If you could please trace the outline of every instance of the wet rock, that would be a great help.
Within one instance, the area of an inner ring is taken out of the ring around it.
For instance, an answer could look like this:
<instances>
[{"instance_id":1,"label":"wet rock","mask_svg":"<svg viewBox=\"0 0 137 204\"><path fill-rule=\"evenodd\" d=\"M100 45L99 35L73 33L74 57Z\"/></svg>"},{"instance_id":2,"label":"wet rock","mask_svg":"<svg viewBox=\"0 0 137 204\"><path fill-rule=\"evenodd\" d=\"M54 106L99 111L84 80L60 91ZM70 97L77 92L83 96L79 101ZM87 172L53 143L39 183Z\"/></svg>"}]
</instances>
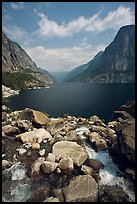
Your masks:
<instances>
[{"instance_id":1,"label":"wet rock","mask_svg":"<svg viewBox=\"0 0 137 204\"><path fill-rule=\"evenodd\" d=\"M50 197L44 201L42 202L59 202L59 199L54 197Z\"/></svg>"},{"instance_id":2,"label":"wet rock","mask_svg":"<svg viewBox=\"0 0 137 204\"><path fill-rule=\"evenodd\" d=\"M39 129L34 129L33 131L27 132L20 134L17 136L16 135L16 139L20 140L24 143L32 143L34 141L38 142L39 143L40 143L45 139L51 140L52 138L52 137L49 132L48 133L45 129L41 128Z\"/></svg>"},{"instance_id":3,"label":"wet rock","mask_svg":"<svg viewBox=\"0 0 137 204\"><path fill-rule=\"evenodd\" d=\"M40 168L41 164L45 161L45 158L44 157L40 157L32 164L31 169L31 176L35 176L36 174L36 176L40 174Z\"/></svg>"},{"instance_id":4,"label":"wet rock","mask_svg":"<svg viewBox=\"0 0 137 204\"><path fill-rule=\"evenodd\" d=\"M71 158L67 157L63 157L59 162L58 167L63 170L66 170L68 172L72 172L74 169L73 160Z\"/></svg>"},{"instance_id":5,"label":"wet rock","mask_svg":"<svg viewBox=\"0 0 137 204\"><path fill-rule=\"evenodd\" d=\"M27 202L45 202L43 201L49 197L50 188L46 186L40 186L38 189L33 192L31 196L28 200Z\"/></svg>"},{"instance_id":6,"label":"wet rock","mask_svg":"<svg viewBox=\"0 0 137 204\"><path fill-rule=\"evenodd\" d=\"M124 128L121 129L123 130L117 131L117 139L113 144L111 150L112 155L116 163L117 163L125 168L129 168L133 167L134 169L135 165L135 122L131 123L133 124L128 125Z\"/></svg>"},{"instance_id":7,"label":"wet rock","mask_svg":"<svg viewBox=\"0 0 137 204\"><path fill-rule=\"evenodd\" d=\"M88 157L88 154L84 148L79 145L75 142L67 141L59 141L61 142L57 142L53 145L52 150L53 154L57 155L56 156L57 161L58 160L64 157L70 157L72 159L74 164L78 166L81 166Z\"/></svg>"},{"instance_id":8,"label":"wet rock","mask_svg":"<svg viewBox=\"0 0 137 204\"><path fill-rule=\"evenodd\" d=\"M3 161L2 159L2 168L3 170L8 168L11 167L11 162L9 162L9 161L4 159Z\"/></svg>"},{"instance_id":9,"label":"wet rock","mask_svg":"<svg viewBox=\"0 0 137 204\"><path fill-rule=\"evenodd\" d=\"M39 154L40 156L44 156L45 154L45 149L43 149L39 151Z\"/></svg>"},{"instance_id":10,"label":"wet rock","mask_svg":"<svg viewBox=\"0 0 137 204\"><path fill-rule=\"evenodd\" d=\"M89 136L89 138L93 146L93 149L94 147L96 151L102 151L108 149L108 147L106 141L96 132L91 132Z\"/></svg>"},{"instance_id":11,"label":"wet rock","mask_svg":"<svg viewBox=\"0 0 137 204\"><path fill-rule=\"evenodd\" d=\"M46 173L51 173L57 168L58 164L59 163L48 161L44 161L42 164L42 168L45 174Z\"/></svg>"},{"instance_id":12,"label":"wet rock","mask_svg":"<svg viewBox=\"0 0 137 204\"><path fill-rule=\"evenodd\" d=\"M86 164L96 170L97 173L99 173L100 169L104 168L104 165L98 160L89 158L86 162Z\"/></svg>"},{"instance_id":13,"label":"wet rock","mask_svg":"<svg viewBox=\"0 0 137 204\"><path fill-rule=\"evenodd\" d=\"M104 185L106 186L102 186L100 191L99 192L99 200L97 201L102 202L129 202L129 199L127 195L120 186L116 185L117 186L110 186Z\"/></svg>"},{"instance_id":14,"label":"wet rock","mask_svg":"<svg viewBox=\"0 0 137 204\"><path fill-rule=\"evenodd\" d=\"M46 161L56 162L55 161L55 154L52 153L48 153L47 158L46 156Z\"/></svg>"},{"instance_id":15,"label":"wet rock","mask_svg":"<svg viewBox=\"0 0 137 204\"><path fill-rule=\"evenodd\" d=\"M135 169L131 168L126 168L126 171L125 171L129 178L135 183Z\"/></svg>"},{"instance_id":16,"label":"wet rock","mask_svg":"<svg viewBox=\"0 0 137 204\"><path fill-rule=\"evenodd\" d=\"M60 202L64 202L64 198L63 194L62 189L53 189L52 195L60 200L58 201Z\"/></svg>"},{"instance_id":17,"label":"wet rock","mask_svg":"<svg viewBox=\"0 0 137 204\"><path fill-rule=\"evenodd\" d=\"M16 136L14 135L19 134L19 131L17 127L14 127L10 125L6 125L2 127L3 132L7 135L10 136Z\"/></svg>"},{"instance_id":18,"label":"wet rock","mask_svg":"<svg viewBox=\"0 0 137 204\"><path fill-rule=\"evenodd\" d=\"M96 174L95 170L91 167L84 165L82 165L81 168L81 170L84 174L94 176Z\"/></svg>"},{"instance_id":19,"label":"wet rock","mask_svg":"<svg viewBox=\"0 0 137 204\"><path fill-rule=\"evenodd\" d=\"M93 176L87 175L80 175L75 177L70 181L69 185L63 188L63 193L65 198L65 202L95 202L97 201L98 187L96 181L91 177Z\"/></svg>"},{"instance_id":20,"label":"wet rock","mask_svg":"<svg viewBox=\"0 0 137 204\"><path fill-rule=\"evenodd\" d=\"M58 118L56 119L52 119L46 126L47 131L51 133L51 135L55 135L55 133L60 132L63 128L64 124L64 120L62 118Z\"/></svg>"},{"instance_id":21,"label":"wet rock","mask_svg":"<svg viewBox=\"0 0 137 204\"><path fill-rule=\"evenodd\" d=\"M30 120L28 121L32 122L34 127L40 127L47 124L49 121L50 123L50 120L47 115L39 111L34 110L32 109L26 108L26 109L20 112L19 117L21 120Z\"/></svg>"}]
</instances>

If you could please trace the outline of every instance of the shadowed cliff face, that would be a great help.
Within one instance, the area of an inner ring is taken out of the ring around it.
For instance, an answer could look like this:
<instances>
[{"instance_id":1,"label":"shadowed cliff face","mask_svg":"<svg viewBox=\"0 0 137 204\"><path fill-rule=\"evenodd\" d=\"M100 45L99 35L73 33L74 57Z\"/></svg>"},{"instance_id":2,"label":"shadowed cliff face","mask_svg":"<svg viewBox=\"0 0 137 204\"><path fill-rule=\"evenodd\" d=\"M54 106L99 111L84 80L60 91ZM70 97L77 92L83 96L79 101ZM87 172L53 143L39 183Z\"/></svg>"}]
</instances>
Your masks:
<instances>
[{"instance_id":1,"label":"shadowed cliff face","mask_svg":"<svg viewBox=\"0 0 137 204\"><path fill-rule=\"evenodd\" d=\"M123 26L118 32L112 43L107 47L106 48L104 52L95 60L96 57L88 63L86 64L88 65L86 69L72 79L74 81L82 81L100 83L127 83L134 82L135 80L135 27L134 25L131 25L127 26ZM71 82L71 78L69 79Z\"/></svg>"}]
</instances>

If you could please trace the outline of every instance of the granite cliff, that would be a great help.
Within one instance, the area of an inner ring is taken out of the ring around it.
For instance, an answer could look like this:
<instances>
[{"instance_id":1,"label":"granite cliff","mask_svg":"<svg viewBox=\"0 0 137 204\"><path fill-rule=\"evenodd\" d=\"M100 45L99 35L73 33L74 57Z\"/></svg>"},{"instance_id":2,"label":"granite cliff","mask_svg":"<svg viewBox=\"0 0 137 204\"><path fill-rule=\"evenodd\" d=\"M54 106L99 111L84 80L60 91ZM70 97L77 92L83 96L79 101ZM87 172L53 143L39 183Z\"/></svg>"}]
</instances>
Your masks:
<instances>
[{"instance_id":1,"label":"granite cliff","mask_svg":"<svg viewBox=\"0 0 137 204\"><path fill-rule=\"evenodd\" d=\"M91 61L84 65L86 68L79 73L74 71L75 69L70 72L66 79L66 81L78 81L94 83L130 83L135 82L135 26L133 25L127 25L129 26L124 26L120 28L114 39L111 44L108 45L104 51L105 52L99 52Z\"/></svg>"}]
</instances>

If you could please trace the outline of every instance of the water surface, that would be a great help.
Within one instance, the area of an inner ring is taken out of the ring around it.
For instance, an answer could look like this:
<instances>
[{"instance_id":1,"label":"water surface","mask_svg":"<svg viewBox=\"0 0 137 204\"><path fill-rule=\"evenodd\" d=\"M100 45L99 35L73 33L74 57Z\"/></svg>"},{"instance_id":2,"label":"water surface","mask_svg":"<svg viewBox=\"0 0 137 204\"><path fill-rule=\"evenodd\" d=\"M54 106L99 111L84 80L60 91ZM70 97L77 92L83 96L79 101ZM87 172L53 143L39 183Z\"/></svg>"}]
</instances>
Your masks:
<instances>
[{"instance_id":1,"label":"water surface","mask_svg":"<svg viewBox=\"0 0 137 204\"><path fill-rule=\"evenodd\" d=\"M135 84L96 84L82 83L76 82L78 83L66 83L52 84L49 89L45 88L34 90L29 90L21 91L19 95L12 96L8 98L6 103L10 108L14 110L18 110L26 108L26 107L35 109L44 112L48 113L50 117L62 117L66 114L71 115L78 117L79 116L83 117L88 118L93 115L96 115L103 119L107 122L110 119L113 112L115 110L127 101L135 99Z\"/></svg>"}]
</instances>

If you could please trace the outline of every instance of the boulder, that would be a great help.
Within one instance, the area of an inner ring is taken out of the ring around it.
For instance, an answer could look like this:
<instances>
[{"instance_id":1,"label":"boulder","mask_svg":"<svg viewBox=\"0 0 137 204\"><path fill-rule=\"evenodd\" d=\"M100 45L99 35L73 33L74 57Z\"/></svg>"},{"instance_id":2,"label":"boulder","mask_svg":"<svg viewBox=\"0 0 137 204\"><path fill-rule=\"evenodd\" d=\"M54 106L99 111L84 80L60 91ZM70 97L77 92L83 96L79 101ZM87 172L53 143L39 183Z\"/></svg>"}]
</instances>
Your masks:
<instances>
[{"instance_id":1,"label":"boulder","mask_svg":"<svg viewBox=\"0 0 137 204\"><path fill-rule=\"evenodd\" d=\"M7 121L8 117L6 112L2 112L2 121Z\"/></svg>"},{"instance_id":2,"label":"boulder","mask_svg":"<svg viewBox=\"0 0 137 204\"><path fill-rule=\"evenodd\" d=\"M42 168L45 174L46 173L51 173L57 168L58 164L59 163L48 161L44 161L42 164Z\"/></svg>"},{"instance_id":3,"label":"boulder","mask_svg":"<svg viewBox=\"0 0 137 204\"><path fill-rule=\"evenodd\" d=\"M40 156L44 156L45 154L45 149L43 149L39 151L39 154Z\"/></svg>"},{"instance_id":4,"label":"boulder","mask_svg":"<svg viewBox=\"0 0 137 204\"><path fill-rule=\"evenodd\" d=\"M34 141L32 143L32 149L35 150L36 150L40 149L40 144Z\"/></svg>"},{"instance_id":5,"label":"boulder","mask_svg":"<svg viewBox=\"0 0 137 204\"><path fill-rule=\"evenodd\" d=\"M47 158L46 156L46 161L56 162L55 161L55 154L52 153L48 153Z\"/></svg>"},{"instance_id":6,"label":"boulder","mask_svg":"<svg viewBox=\"0 0 137 204\"><path fill-rule=\"evenodd\" d=\"M42 202L59 202L59 199L54 197L50 197L48 198L44 201Z\"/></svg>"},{"instance_id":7,"label":"boulder","mask_svg":"<svg viewBox=\"0 0 137 204\"><path fill-rule=\"evenodd\" d=\"M67 141L61 141L57 142L53 145L52 150L53 154L57 155L56 156L57 161L58 160L64 157L70 157L73 161L74 164L78 166L81 166L85 161L88 157L88 154L84 148L79 145L75 142Z\"/></svg>"},{"instance_id":8,"label":"boulder","mask_svg":"<svg viewBox=\"0 0 137 204\"><path fill-rule=\"evenodd\" d=\"M126 155L126 156L130 162L131 161L133 163L135 163L135 123L130 124L132 125L128 125L124 130L123 128L122 135L122 139L120 141L121 150L122 154Z\"/></svg>"},{"instance_id":9,"label":"boulder","mask_svg":"<svg viewBox=\"0 0 137 204\"><path fill-rule=\"evenodd\" d=\"M93 176L87 175L80 175L75 177L70 181L69 185L63 188L63 193L65 198L65 202L97 202L98 188L96 181L91 177Z\"/></svg>"},{"instance_id":10,"label":"boulder","mask_svg":"<svg viewBox=\"0 0 137 204\"><path fill-rule=\"evenodd\" d=\"M123 120L127 120L125 119L130 120L134 120L134 117L125 111L119 110L118 111L114 111L113 116L112 114L112 119L110 120L116 120L118 118L122 118Z\"/></svg>"},{"instance_id":11,"label":"boulder","mask_svg":"<svg viewBox=\"0 0 137 204\"><path fill-rule=\"evenodd\" d=\"M59 141L65 140L63 139L65 138L58 133L56 133L50 142L50 145L52 145Z\"/></svg>"},{"instance_id":12,"label":"boulder","mask_svg":"<svg viewBox=\"0 0 137 204\"><path fill-rule=\"evenodd\" d=\"M80 136L74 131L69 131L66 135L68 141L73 141L78 142L80 140Z\"/></svg>"},{"instance_id":13,"label":"boulder","mask_svg":"<svg viewBox=\"0 0 137 204\"><path fill-rule=\"evenodd\" d=\"M19 134L19 132L18 128L10 125L6 125L2 127L2 131L7 135L10 136L14 136L18 134Z\"/></svg>"},{"instance_id":14,"label":"boulder","mask_svg":"<svg viewBox=\"0 0 137 204\"><path fill-rule=\"evenodd\" d=\"M91 132L89 136L89 138L93 146L93 149L94 147L96 151L102 151L108 149L107 143L106 142L99 134L95 132Z\"/></svg>"},{"instance_id":15,"label":"boulder","mask_svg":"<svg viewBox=\"0 0 137 204\"><path fill-rule=\"evenodd\" d=\"M91 167L84 165L82 165L81 168L81 170L84 174L94 176L96 174L95 170Z\"/></svg>"},{"instance_id":16,"label":"boulder","mask_svg":"<svg viewBox=\"0 0 137 204\"><path fill-rule=\"evenodd\" d=\"M21 132L25 132L29 130L29 129L32 130L33 130L33 127L31 122L26 120L18 120L16 123L16 125L19 129Z\"/></svg>"},{"instance_id":17,"label":"boulder","mask_svg":"<svg viewBox=\"0 0 137 204\"><path fill-rule=\"evenodd\" d=\"M50 122L50 120L47 115L39 111L37 111L32 109L26 108L26 109L20 112L19 117L21 120L28 120L33 123L33 124L35 127L39 127L45 125L49 122Z\"/></svg>"},{"instance_id":18,"label":"boulder","mask_svg":"<svg viewBox=\"0 0 137 204\"><path fill-rule=\"evenodd\" d=\"M67 157L63 157L59 162L58 167L63 170L67 170L68 172L72 172L74 169L73 160L71 158Z\"/></svg>"},{"instance_id":19,"label":"boulder","mask_svg":"<svg viewBox=\"0 0 137 204\"><path fill-rule=\"evenodd\" d=\"M36 188L36 190L32 192L30 198L26 201L29 202L35 202L39 203L40 202L44 202L45 198L46 200L48 196L49 197L50 188L47 186L40 186L40 188L39 186L37 190Z\"/></svg>"},{"instance_id":20,"label":"boulder","mask_svg":"<svg viewBox=\"0 0 137 204\"><path fill-rule=\"evenodd\" d=\"M3 161L2 159L2 169L4 170L10 167L11 167L11 162L9 162L9 161L4 159Z\"/></svg>"},{"instance_id":21,"label":"boulder","mask_svg":"<svg viewBox=\"0 0 137 204\"><path fill-rule=\"evenodd\" d=\"M20 134L17 136L16 135L16 139L20 140L24 143L32 143L34 141L38 142L39 143L40 143L45 139L51 140L52 138L52 137L49 132L48 133L45 129L41 128L39 129L34 129L33 131L27 132Z\"/></svg>"},{"instance_id":22,"label":"boulder","mask_svg":"<svg viewBox=\"0 0 137 204\"><path fill-rule=\"evenodd\" d=\"M102 126L95 125L91 125L90 130L93 132L105 132L106 134L106 128Z\"/></svg>"},{"instance_id":23,"label":"boulder","mask_svg":"<svg viewBox=\"0 0 137 204\"><path fill-rule=\"evenodd\" d=\"M126 103L119 108L119 110L124 111L128 113L133 117L135 118L135 101L127 101Z\"/></svg>"},{"instance_id":24,"label":"boulder","mask_svg":"<svg viewBox=\"0 0 137 204\"><path fill-rule=\"evenodd\" d=\"M64 198L63 193L61 188L59 189L53 189L52 195L57 198L58 198L60 202L64 202Z\"/></svg>"},{"instance_id":25,"label":"boulder","mask_svg":"<svg viewBox=\"0 0 137 204\"><path fill-rule=\"evenodd\" d=\"M60 132L63 128L64 124L64 120L61 118L55 118L57 119L52 119L46 126L47 131L51 133L51 135L55 135L55 133Z\"/></svg>"},{"instance_id":26,"label":"boulder","mask_svg":"<svg viewBox=\"0 0 137 204\"><path fill-rule=\"evenodd\" d=\"M129 198L127 194L124 192L123 188L117 185L115 186L111 186L106 185L102 186L99 192L99 198L98 202L112 202L110 203L119 202L129 202Z\"/></svg>"},{"instance_id":27,"label":"boulder","mask_svg":"<svg viewBox=\"0 0 137 204\"><path fill-rule=\"evenodd\" d=\"M28 151L26 149L22 148L20 148L18 153L20 154L18 155L23 155Z\"/></svg>"},{"instance_id":28,"label":"boulder","mask_svg":"<svg viewBox=\"0 0 137 204\"><path fill-rule=\"evenodd\" d=\"M45 160L45 158L44 157L40 157L32 164L31 169L31 173L32 177L34 175L39 175L40 171L40 167L41 165Z\"/></svg>"},{"instance_id":29,"label":"boulder","mask_svg":"<svg viewBox=\"0 0 137 204\"><path fill-rule=\"evenodd\" d=\"M95 159L89 158L86 162L86 164L96 170L97 173L99 173L100 169L104 168L104 166L100 161Z\"/></svg>"}]
</instances>

